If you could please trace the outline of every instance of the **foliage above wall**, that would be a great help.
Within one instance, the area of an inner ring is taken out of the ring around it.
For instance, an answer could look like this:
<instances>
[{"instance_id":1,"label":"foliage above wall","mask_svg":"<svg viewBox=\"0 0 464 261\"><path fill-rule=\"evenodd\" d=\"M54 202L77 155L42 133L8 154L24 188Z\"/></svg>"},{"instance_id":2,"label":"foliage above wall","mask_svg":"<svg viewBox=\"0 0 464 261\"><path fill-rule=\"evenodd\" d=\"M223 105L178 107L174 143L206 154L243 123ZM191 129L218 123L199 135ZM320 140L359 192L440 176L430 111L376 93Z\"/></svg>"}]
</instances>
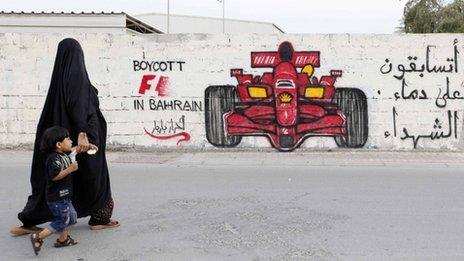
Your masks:
<instances>
[{"instance_id":1,"label":"foliage above wall","mask_svg":"<svg viewBox=\"0 0 464 261\"><path fill-rule=\"evenodd\" d=\"M446 4L441 0L409 0L405 6L401 29L406 33L464 33L464 0L454 0Z\"/></svg>"}]
</instances>

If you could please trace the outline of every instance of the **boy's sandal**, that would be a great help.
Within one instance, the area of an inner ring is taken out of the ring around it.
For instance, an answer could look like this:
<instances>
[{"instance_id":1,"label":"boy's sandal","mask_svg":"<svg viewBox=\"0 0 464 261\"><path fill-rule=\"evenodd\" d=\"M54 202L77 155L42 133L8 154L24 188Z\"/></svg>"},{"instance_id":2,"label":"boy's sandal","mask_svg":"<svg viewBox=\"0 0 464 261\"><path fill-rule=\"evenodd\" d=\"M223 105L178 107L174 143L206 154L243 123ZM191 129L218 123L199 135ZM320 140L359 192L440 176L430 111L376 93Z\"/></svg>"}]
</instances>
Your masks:
<instances>
[{"instance_id":1,"label":"boy's sandal","mask_svg":"<svg viewBox=\"0 0 464 261\"><path fill-rule=\"evenodd\" d=\"M35 226L29 227L19 226L21 227L15 227L10 230L10 234L13 236L18 236L25 235L37 232L39 232L43 229L40 227Z\"/></svg>"},{"instance_id":2,"label":"boy's sandal","mask_svg":"<svg viewBox=\"0 0 464 261\"><path fill-rule=\"evenodd\" d=\"M35 255L39 255L38 254L41 249L42 244L43 246L43 239L39 238L39 234L37 233L32 233L30 236L31 243L34 251Z\"/></svg>"},{"instance_id":3,"label":"boy's sandal","mask_svg":"<svg viewBox=\"0 0 464 261\"><path fill-rule=\"evenodd\" d=\"M59 240L59 237L54 244L54 247L58 248L63 247L70 246L78 244L78 241L73 239L69 234L67 238L64 242L63 242Z\"/></svg>"},{"instance_id":4,"label":"boy's sandal","mask_svg":"<svg viewBox=\"0 0 464 261\"><path fill-rule=\"evenodd\" d=\"M117 221L115 221L111 220L109 223L102 225L96 225L90 226L90 229L93 230L98 230L112 228L119 227L120 225L121 224Z\"/></svg>"}]
</instances>

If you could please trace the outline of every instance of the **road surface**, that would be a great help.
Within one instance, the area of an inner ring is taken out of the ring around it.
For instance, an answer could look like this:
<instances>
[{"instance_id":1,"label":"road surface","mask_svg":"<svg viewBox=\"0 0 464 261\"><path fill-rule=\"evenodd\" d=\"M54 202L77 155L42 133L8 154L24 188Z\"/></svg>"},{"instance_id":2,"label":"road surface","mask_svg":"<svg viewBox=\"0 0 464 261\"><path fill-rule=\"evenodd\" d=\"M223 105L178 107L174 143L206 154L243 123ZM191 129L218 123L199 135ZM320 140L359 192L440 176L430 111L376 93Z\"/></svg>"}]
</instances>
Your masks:
<instances>
[{"instance_id":1,"label":"road surface","mask_svg":"<svg viewBox=\"0 0 464 261\"><path fill-rule=\"evenodd\" d=\"M298 260L464 260L464 153L340 151L330 152L245 152L233 151L183 153L166 152L148 153L108 152L113 195L115 202L114 217L122 223L122 227L104 231L89 231L86 218L80 219L70 233L81 242L73 247L55 249L52 245L54 238L48 239L37 259L44 260ZM0 194L1 200L0 225L3 232L0 237L1 260L28 260L34 256L28 237L13 237L8 234L10 227L19 224L15 214L23 208L30 190L29 171L32 153L28 151L0 151Z\"/></svg>"}]
</instances>

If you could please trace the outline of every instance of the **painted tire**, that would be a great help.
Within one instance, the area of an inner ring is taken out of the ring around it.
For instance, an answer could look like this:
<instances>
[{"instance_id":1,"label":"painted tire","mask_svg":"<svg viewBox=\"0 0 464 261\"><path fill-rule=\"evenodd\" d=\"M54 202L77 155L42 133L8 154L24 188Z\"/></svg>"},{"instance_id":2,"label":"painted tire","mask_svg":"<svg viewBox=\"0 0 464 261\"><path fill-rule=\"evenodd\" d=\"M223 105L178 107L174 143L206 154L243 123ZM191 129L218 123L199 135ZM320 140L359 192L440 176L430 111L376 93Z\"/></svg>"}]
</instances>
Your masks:
<instances>
[{"instance_id":1,"label":"painted tire","mask_svg":"<svg viewBox=\"0 0 464 261\"><path fill-rule=\"evenodd\" d=\"M226 134L223 115L228 112L234 111L236 99L236 95L235 86L209 86L205 91L205 116L206 138L211 144L217 147L233 147L238 145L241 140L241 136L230 136Z\"/></svg>"},{"instance_id":2,"label":"painted tire","mask_svg":"<svg viewBox=\"0 0 464 261\"><path fill-rule=\"evenodd\" d=\"M337 107L346 115L346 122L347 138L339 136L335 137L335 141L339 147L354 148L363 147L367 140L368 136L368 109L366 96L361 90L353 88L337 88L332 101L339 106Z\"/></svg>"}]
</instances>

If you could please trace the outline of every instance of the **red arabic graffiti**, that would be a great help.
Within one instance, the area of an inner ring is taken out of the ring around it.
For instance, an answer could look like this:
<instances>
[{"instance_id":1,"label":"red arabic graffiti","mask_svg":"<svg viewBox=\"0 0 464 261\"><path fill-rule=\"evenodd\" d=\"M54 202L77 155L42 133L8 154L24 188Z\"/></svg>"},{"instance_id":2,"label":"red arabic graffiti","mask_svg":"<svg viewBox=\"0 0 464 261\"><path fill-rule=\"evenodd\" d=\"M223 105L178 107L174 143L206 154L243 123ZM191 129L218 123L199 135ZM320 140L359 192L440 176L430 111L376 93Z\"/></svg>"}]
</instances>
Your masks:
<instances>
[{"instance_id":1,"label":"red arabic graffiti","mask_svg":"<svg viewBox=\"0 0 464 261\"><path fill-rule=\"evenodd\" d=\"M186 142L190 140L191 137L189 133L185 132L169 135L155 135L149 132L144 128L145 133L151 137L155 139L164 140L166 140L178 137L182 137L181 139L177 141L177 145L178 145L182 142Z\"/></svg>"}]
</instances>

